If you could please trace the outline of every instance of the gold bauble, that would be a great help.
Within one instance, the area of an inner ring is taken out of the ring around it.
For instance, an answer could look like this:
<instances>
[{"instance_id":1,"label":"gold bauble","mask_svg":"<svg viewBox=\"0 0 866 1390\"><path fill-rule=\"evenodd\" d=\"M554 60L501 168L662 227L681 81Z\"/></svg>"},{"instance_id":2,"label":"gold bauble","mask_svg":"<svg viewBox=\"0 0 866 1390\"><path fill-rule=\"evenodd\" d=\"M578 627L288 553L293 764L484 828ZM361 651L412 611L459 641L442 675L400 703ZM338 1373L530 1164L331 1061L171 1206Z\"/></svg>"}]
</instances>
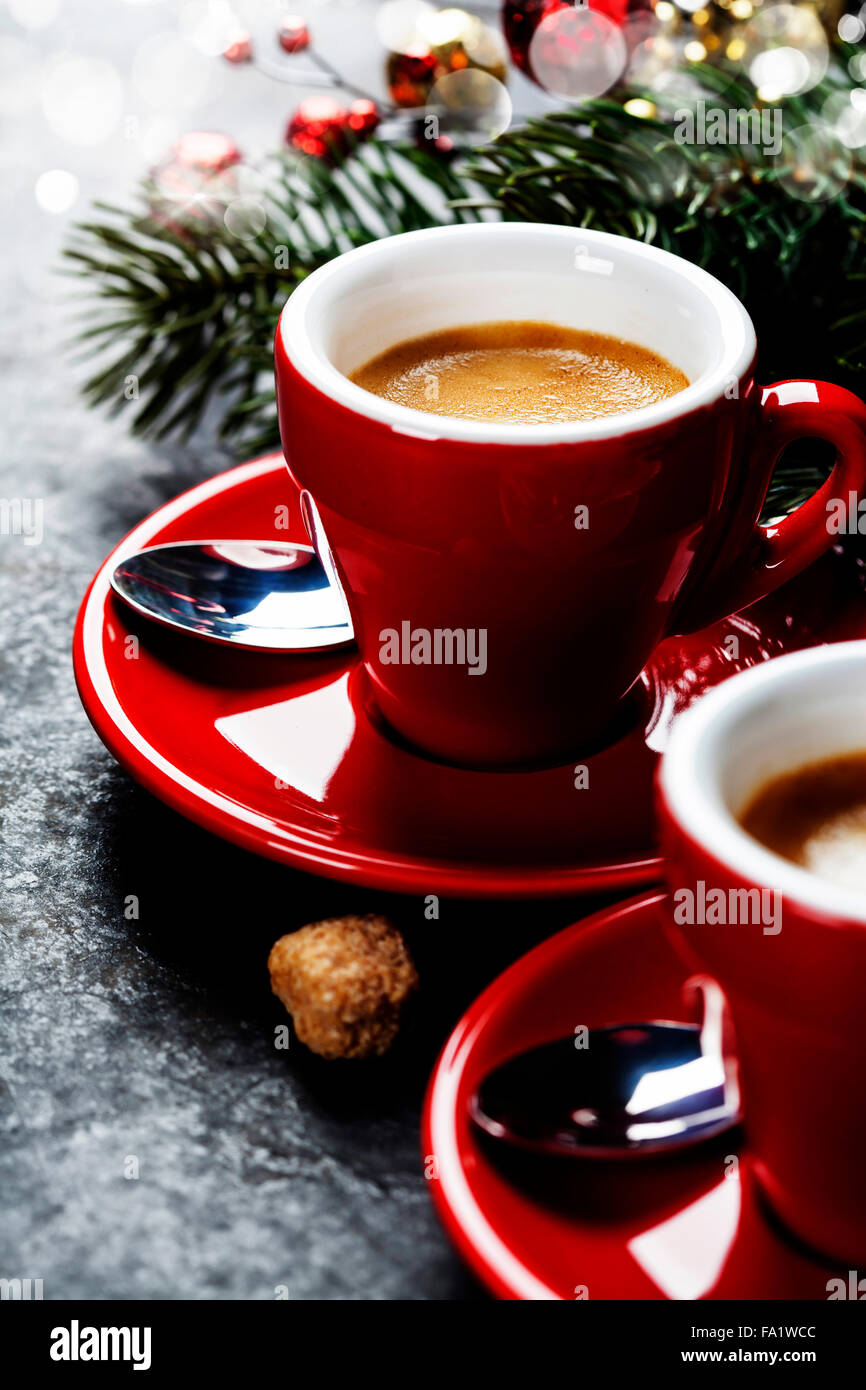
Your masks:
<instances>
[{"instance_id":1,"label":"gold bauble","mask_svg":"<svg viewBox=\"0 0 866 1390\"><path fill-rule=\"evenodd\" d=\"M433 14L423 24L424 35L441 69L437 76L471 67L487 72L501 82L506 82L507 66L504 45L498 34L478 17L458 8L447 8Z\"/></svg>"},{"instance_id":2,"label":"gold bauble","mask_svg":"<svg viewBox=\"0 0 866 1390\"><path fill-rule=\"evenodd\" d=\"M504 43L497 32L478 17L458 8L445 8L421 16L401 51L389 52L386 62L386 78L391 99L400 107L424 106L432 86L448 74L474 69L488 74L504 85L507 79L507 61Z\"/></svg>"}]
</instances>

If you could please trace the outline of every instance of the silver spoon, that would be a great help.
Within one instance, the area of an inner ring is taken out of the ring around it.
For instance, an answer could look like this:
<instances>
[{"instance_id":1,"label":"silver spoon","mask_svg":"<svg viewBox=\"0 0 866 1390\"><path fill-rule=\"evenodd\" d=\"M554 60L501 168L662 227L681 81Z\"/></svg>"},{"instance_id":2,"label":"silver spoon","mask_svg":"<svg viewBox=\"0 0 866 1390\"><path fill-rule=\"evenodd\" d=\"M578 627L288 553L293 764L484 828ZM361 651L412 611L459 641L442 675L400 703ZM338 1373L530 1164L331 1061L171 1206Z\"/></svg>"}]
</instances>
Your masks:
<instances>
[{"instance_id":1,"label":"silver spoon","mask_svg":"<svg viewBox=\"0 0 866 1390\"><path fill-rule=\"evenodd\" d=\"M542 1153L604 1159L645 1156L680 1149L706 1140L737 1125L742 1117L737 1067L732 1051L726 1001L716 982L703 976L690 979L683 988L687 998L700 1004L702 1015L700 1024L661 1022L626 1023L589 1030L586 1038L568 1037L531 1049L505 1062L486 1076L470 1100L472 1120L489 1136L520 1148Z\"/></svg>"},{"instance_id":2,"label":"silver spoon","mask_svg":"<svg viewBox=\"0 0 866 1390\"><path fill-rule=\"evenodd\" d=\"M161 624L206 640L255 651L285 652L322 650L351 643L354 634L340 587L331 584L313 548L306 545L232 540L158 545L126 557L116 564L110 579L113 590L134 611Z\"/></svg>"}]
</instances>

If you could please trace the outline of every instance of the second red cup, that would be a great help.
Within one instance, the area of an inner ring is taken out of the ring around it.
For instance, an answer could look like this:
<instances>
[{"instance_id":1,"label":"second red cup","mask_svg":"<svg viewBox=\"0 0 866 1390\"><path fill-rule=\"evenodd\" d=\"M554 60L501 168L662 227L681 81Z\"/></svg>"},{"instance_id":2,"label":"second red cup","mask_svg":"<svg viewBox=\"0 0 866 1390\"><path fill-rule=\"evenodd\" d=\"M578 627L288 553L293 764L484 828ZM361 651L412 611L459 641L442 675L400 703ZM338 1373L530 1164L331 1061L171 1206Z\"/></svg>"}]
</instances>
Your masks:
<instances>
[{"instance_id":1,"label":"second red cup","mask_svg":"<svg viewBox=\"0 0 866 1390\"><path fill-rule=\"evenodd\" d=\"M851 887L825 879L767 849L743 829L738 818L763 786L802 767L866 751L866 642L850 642L780 657L732 678L701 699L677 721L659 772L658 800L663 846L672 893L666 920L689 965L712 973L727 994L736 1033L746 1119L746 1152L771 1207L797 1237L840 1261L840 1279L866 1261L866 1098L866 1033L863 1022L866 975L866 898Z\"/></svg>"}]
</instances>

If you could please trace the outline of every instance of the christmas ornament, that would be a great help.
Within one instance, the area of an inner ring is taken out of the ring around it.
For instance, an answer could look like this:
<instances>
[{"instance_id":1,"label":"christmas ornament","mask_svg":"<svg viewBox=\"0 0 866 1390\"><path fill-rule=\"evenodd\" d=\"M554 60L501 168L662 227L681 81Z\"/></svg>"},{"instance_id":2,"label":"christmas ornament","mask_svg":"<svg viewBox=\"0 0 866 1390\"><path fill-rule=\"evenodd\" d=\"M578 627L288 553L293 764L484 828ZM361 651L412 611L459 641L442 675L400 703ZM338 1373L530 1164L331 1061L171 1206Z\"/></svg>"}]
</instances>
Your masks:
<instances>
[{"instance_id":1,"label":"christmas ornament","mask_svg":"<svg viewBox=\"0 0 866 1390\"><path fill-rule=\"evenodd\" d=\"M353 101L348 109L348 127L358 138L363 139L370 137L378 127L381 118L378 106L373 100L364 98Z\"/></svg>"},{"instance_id":2,"label":"christmas ornament","mask_svg":"<svg viewBox=\"0 0 866 1390\"><path fill-rule=\"evenodd\" d=\"M390 98L398 108L415 108L423 106L435 79L437 63L433 53L424 44L420 43L412 51L389 53L386 63L386 79Z\"/></svg>"},{"instance_id":3,"label":"christmas ornament","mask_svg":"<svg viewBox=\"0 0 866 1390\"><path fill-rule=\"evenodd\" d=\"M173 147L172 154L174 162L187 169L205 175L217 174L241 162L242 155L235 143L225 134L218 132L188 132L180 137Z\"/></svg>"},{"instance_id":4,"label":"christmas ornament","mask_svg":"<svg viewBox=\"0 0 866 1390\"><path fill-rule=\"evenodd\" d=\"M507 71L505 54L498 34L474 15L460 9L450 8L435 13L423 26L438 68L437 77L468 68L476 68L486 72L501 82L505 82Z\"/></svg>"},{"instance_id":5,"label":"christmas ornament","mask_svg":"<svg viewBox=\"0 0 866 1390\"><path fill-rule=\"evenodd\" d=\"M416 26L405 38L399 50L392 51L387 57L386 74L390 98L397 107L419 107L425 104L435 83L451 73L475 69L489 74L503 84L507 75L506 56L498 34L476 16L455 7L439 11L420 12Z\"/></svg>"},{"instance_id":6,"label":"christmas ornament","mask_svg":"<svg viewBox=\"0 0 866 1390\"><path fill-rule=\"evenodd\" d=\"M649 0L590 0L575 5L568 0L504 0L502 7L502 26L512 61L526 75L544 87L551 85L538 71L529 50L541 24L560 11L573 10L600 16L620 28L633 16L649 10ZM547 41L543 46L542 62L546 76L559 65L565 72L573 61L574 38L564 26L561 36L557 36L555 25L548 25ZM593 36L587 33L587 43L592 43Z\"/></svg>"},{"instance_id":7,"label":"christmas ornament","mask_svg":"<svg viewBox=\"0 0 866 1390\"><path fill-rule=\"evenodd\" d=\"M291 118L286 131L286 141L302 153L335 164L361 140L368 138L377 127L380 117L376 104L370 99L358 99L346 107L333 97L325 95L315 95L303 100Z\"/></svg>"},{"instance_id":8,"label":"christmas ornament","mask_svg":"<svg viewBox=\"0 0 866 1390\"><path fill-rule=\"evenodd\" d=\"M245 31L239 31L223 52L223 57L232 64L242 64L252 60L252 45L250 35Z\"/></svg>"},{"instance_id":9,"label":"christmas ornament","mask_svg":"<svg viewBox=\"0 0 866 1390\"><path fill-rule=\"evenodd\" d=\"M310 43L310 35L306 23L300 15L287 15L280 24L277 37L280 47L289 54L299 53L307 49Z\"/></svg>"},{"instance_id":10,"label":"christmas ornament","mask_svg":"<svg viewBox=\"0 0 866 1390\"><path fill-rule=\"evenodd\" d=\"M238 194L237 166L242 162L241 152L229 137L219 132L187 132L175 144L168 159L151 171L152 190L150 206L153 217L175 233L182 234L195 227L222 219L229 204Z\"/></svg>"}]
</instances>

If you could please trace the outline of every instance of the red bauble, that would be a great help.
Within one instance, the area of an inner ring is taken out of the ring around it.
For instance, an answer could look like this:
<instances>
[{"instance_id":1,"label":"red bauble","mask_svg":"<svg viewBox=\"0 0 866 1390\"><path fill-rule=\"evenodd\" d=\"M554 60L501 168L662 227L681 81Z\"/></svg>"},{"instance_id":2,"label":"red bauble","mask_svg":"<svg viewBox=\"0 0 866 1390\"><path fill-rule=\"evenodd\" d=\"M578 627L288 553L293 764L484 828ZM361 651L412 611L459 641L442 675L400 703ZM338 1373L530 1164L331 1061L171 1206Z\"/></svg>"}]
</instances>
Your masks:
<instances>
[{"instance_id":1,"label":"red bauble","mask_svg":"<svg viewBox=\"0 0 866 1390\"><path fill-rule=\"evenodd\" d=\"M529 47L539 25L547 16L560 10L569 8L588 9L605 17L620 26L634 14L649 9L649 0L589 0L588 4L576 5L570 0L502 0L502 25L504 34L514 65L532 79L537 80L533 72L529 56Z\"/></svg>"},{"instance_id":2,"label":"red bauble","mask_svg":"<svg viewBox=\"0 0 866 1390\"><path fill-rule=\"evenodd\" d=\"M184 237L211 222L221 220L228 205L238 194L237 166L242 160L241 152L229 137L219 132L188 132L177 140L168 159L151 171L152 189L150 208L153 217L176 235Z\"/></svg>"},{"instance_id":3,"label":"red bauble","mask_svg":"<svg viewBox=\"0 0 866 1390\"><path fill-rule=\"evenodd\" d=\"M367 99L357 99L349 106L348 119L348 127L358 138L363 139L367 138L374 133L381 119L379 109L374 101Z\"/></svg>"},{"instance_id":4,"label":"red bauble","mask_svg":"<svg viewBox=\"0 0 866 1390\"><path fill-rule=\"evenodd\" d=\"M328 157L341 148L344 138L348 111L335 98L324 95L316 95L302 101L291 118L286 133L286 141L303 153L317 157Z\"/></svg>"},{"instance_id":5,"label":"red bauble","mask_svg":"<svg viewBox=\"0 0 866 1390\"><path fill-rule=\"evenodd\" d=\"M173 162L192 170L198 171L204 175L220 172L240 162L242 158L241 152L229 137L219 132L208 132L196 131L186 133L179 138L172 149Z\"/></svg>"},{"instance_id":6,"label":"red bauble","mask_svg":"<svg viewBox=\"0 0 866 1390\"><path fill-rule=\"evenodd\" d=\"M416 49L405 52L394 52L388 55L386 73L389 95L396 106L403 108L415 108L424 106L436 76L437 60L432 51L419 45Z\"/></svg>"},{"instance_id":7,"label":"red bauble","mask_svg":"<svg viewBox=\"0 0 866 1390\"><path fill-rule=\"evenodd\" d=\"M285 16L280 25L277 36L280 47L286 52L292 54L301 52L307 48L310 42L310 35L305 20L301 16L292 14Z\"/></svg>"},{"instance_id":8,"label":"red bauble","mask_svg":"<svg viewBox=\"0 0 866 1390\"><path fill-rule=\"evenodd\" d=\"M252 45L250 35L245 31L239 31L223 52L223 57L228 61L234 64L240 64L251 61L252 56Z\"/></svg>"},{"instance_id":9,"label":"red bauble","mask_svg":"<svg viewBox=\"0 0 866 1390\"><path fill-rule=\"evenodd\" d=\"M302 101L289 122L286 133L286 141L302 153L334 163L351 150L357 142L372 134L379 122L379 112L374 101L356 100L347 109L331 96L317 94Z\"/></svg>"}]
</instances>

